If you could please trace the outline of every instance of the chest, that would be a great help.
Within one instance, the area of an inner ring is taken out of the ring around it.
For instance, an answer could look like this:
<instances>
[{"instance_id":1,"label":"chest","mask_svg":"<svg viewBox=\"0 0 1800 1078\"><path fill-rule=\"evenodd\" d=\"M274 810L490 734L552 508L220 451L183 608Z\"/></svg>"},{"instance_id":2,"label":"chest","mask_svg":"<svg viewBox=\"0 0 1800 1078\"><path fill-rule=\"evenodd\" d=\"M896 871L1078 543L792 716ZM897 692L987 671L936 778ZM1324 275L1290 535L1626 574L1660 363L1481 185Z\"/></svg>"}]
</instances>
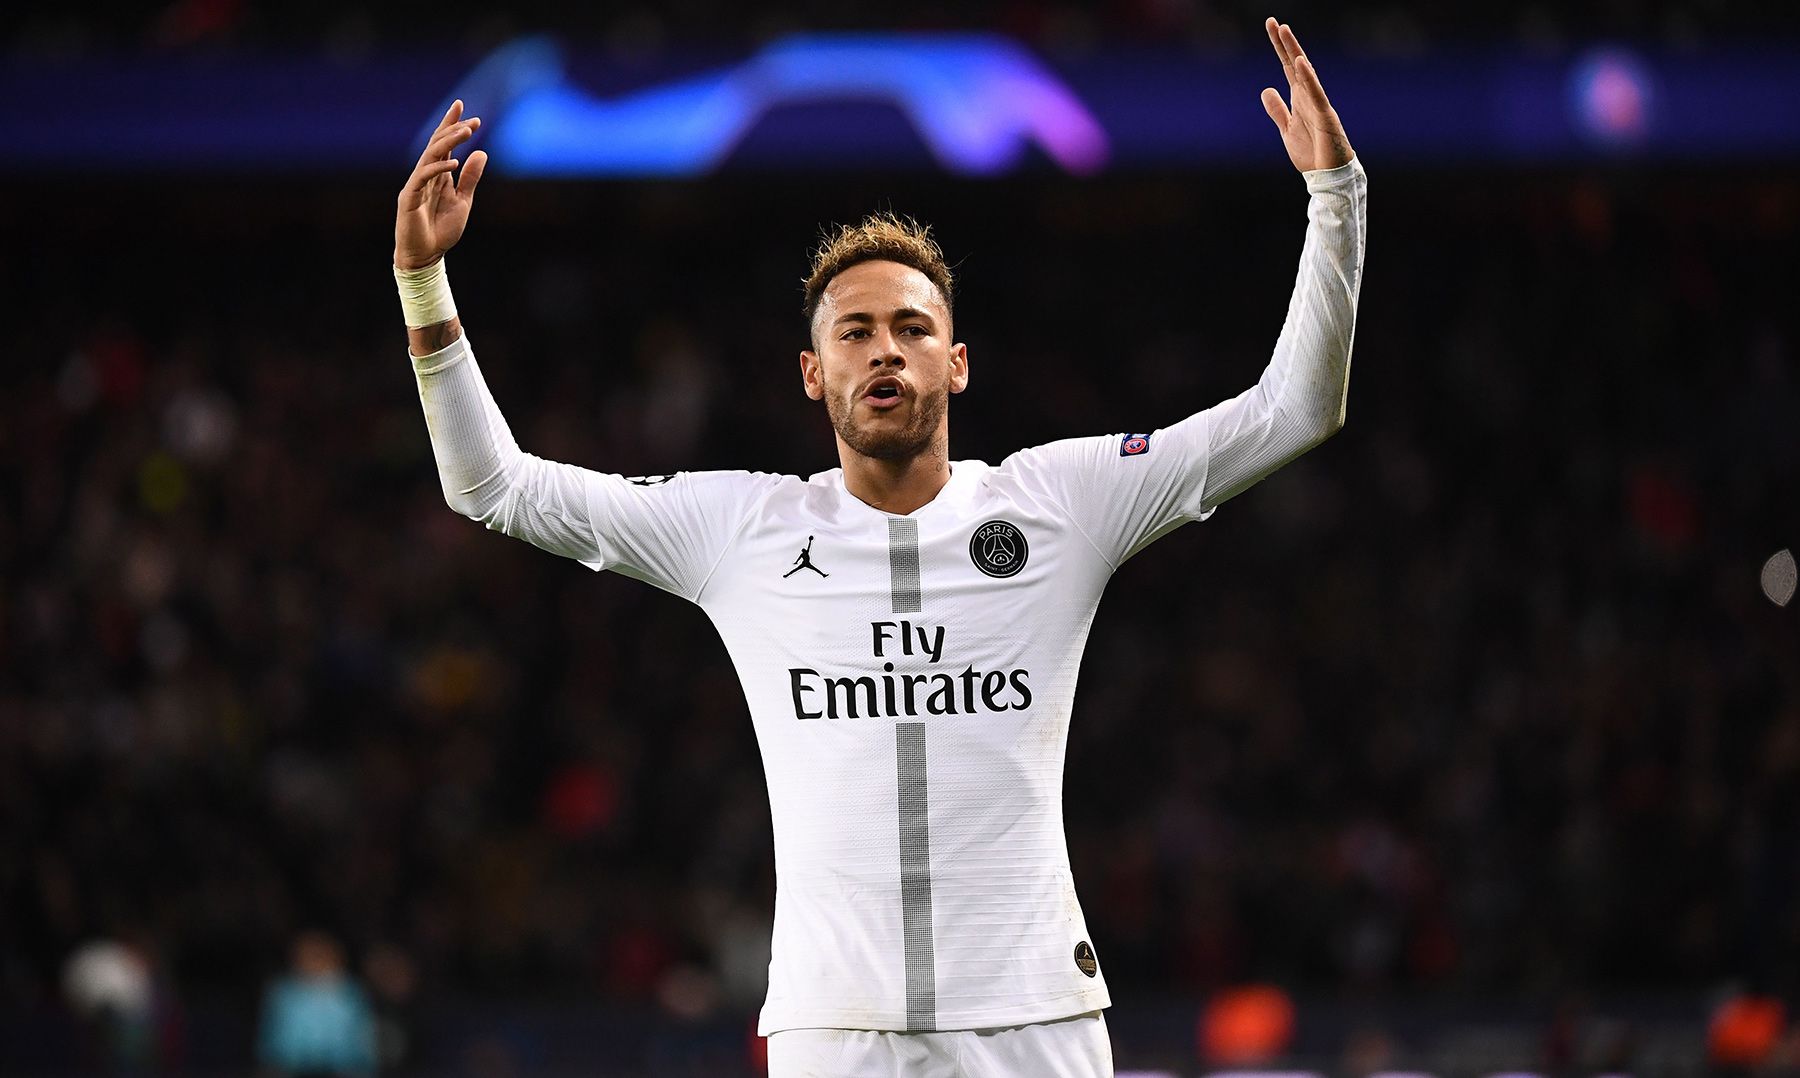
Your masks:
<instances>
[{"instance_id":1,"label":"chest","mask_svg":"<svg viewBox=\"0 0 1800 1078\"><path fill-rule=\"evenodd\" d=\"M1030 503L994 500L966 506L962 512L899 517L866 510L846 518L796 511L763 513L748 523L710 583L706 606L742 634L765 636L762 645L810 655L837 653L903 669L939 668L978 652L989 662L1025 651L1035 634L1090 612L1105 581L1104 565L1082 535L1065 520Z\"/></svg>"}]
</instances>

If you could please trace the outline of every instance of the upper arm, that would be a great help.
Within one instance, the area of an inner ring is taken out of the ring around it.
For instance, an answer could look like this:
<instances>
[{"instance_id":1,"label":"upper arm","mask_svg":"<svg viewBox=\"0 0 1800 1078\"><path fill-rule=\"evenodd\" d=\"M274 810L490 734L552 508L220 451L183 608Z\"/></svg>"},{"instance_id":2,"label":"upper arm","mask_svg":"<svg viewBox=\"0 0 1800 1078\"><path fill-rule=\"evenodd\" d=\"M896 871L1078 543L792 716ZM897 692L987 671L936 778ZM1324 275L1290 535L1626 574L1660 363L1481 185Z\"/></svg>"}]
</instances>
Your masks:
<instances>
[{"instance_id":1,"label":"upper arm","mask_svg":"<svg viewBox=\"0 0 1800 1078\"><path fill-rule=\"evenodd\" d=\"M592 568L610 568L694 600L755 507L783 479L779 475L733 471L711 471L631 478L594 474L587 489L595 530L598 558L588 562Z\"/></svg>"},{"instance_id":2,"label":"upper arm","mask_svg":"<svg viewBox=\"0 0 1800 1078\"><path fill-rule=\"evenodd\" d=\"M693 600L756 503L780 481L780 476L734 471L690 472L631 478L527 457L490 526L597 569L611 569Z\"/></svg>"}]
</instances>

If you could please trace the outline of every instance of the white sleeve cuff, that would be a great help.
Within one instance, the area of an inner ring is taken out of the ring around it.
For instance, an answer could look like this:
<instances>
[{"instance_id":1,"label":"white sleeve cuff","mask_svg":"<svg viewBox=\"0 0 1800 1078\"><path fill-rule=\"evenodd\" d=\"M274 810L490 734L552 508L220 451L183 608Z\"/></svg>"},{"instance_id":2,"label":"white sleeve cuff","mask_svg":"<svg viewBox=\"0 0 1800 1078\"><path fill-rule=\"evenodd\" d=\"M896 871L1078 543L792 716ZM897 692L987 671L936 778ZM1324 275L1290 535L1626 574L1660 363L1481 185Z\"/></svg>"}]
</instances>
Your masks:
<instances>
[{"instance_id":1,"label":"white sleeve cuff","mask_svg":"<svg viewBox=\"0 0 1800 1078\"><path fill-rule=\"evenodd\" d=\"M416 356L408 354L416 374L424 375L434 374L449 368L462 361L467 356L467 336L466 331L443 348L423 356Z\"/></svg>"},{"instance_id":2,"label":"white sleeve cuff","mask_svg":"<svg viewBox=\"0 0 1800 1078\"><path fill-rule=\"evenodd\" d=\"M1310 170L1303 172L1308 191L1314 193L1344 186L1363 174L1363 169L1359 157L1353 157L1348 163L1334 168Z\"/></svg>"}]
</instances>

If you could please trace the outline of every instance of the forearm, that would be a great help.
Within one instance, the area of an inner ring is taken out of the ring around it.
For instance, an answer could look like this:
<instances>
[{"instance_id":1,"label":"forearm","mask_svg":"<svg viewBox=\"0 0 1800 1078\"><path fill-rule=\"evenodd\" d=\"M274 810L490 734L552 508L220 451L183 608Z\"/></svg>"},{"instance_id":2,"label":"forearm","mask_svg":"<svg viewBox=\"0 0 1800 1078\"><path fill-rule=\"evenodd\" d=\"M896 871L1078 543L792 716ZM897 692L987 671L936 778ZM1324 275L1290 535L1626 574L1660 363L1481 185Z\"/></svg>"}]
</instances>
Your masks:
<instances>
[{"instance_id":1,"label":"forearm","mask_svg":"<svg viewBox=\"0 0 1800 1078\"><path fill-rule=\"evenodd\" d=\"M421 267L402 267L396 259L395 271L415 374L447 504L459 512L493 526L513 476L519 469L522 455L487 388L465 339L441 258Z\"/></svg>"},{"instance_id":2,"label":"forearm","mask_svg":"<svg viewBox=\"0 0 1800 1078\"><path fill-rule=\"evenodd\" d=\"M489 391L467 340L458 333L438 347L420 354L417 348L446 336L437 326L409 330L416 382L446 503L459 513L495 527L523 455Z\"/></svg>"},{"instance_id":3,"label":"forearm","mask_svg":"<svg viewBox=\"0 0 1800 1078\"><path fill-rule=\"evenodd\" d=\"M521 454L490 395L463 334L441 258L420 268L403 267L396 261L395 272L415 375L447 503L459 512L494 526L492 513L503 500L510 476L516 471Z\"/></svg>"},{"instance_id":4,"label":"forearm","mask_svg":"<svg viewBox=\"0 0 1800 1078\"><path fill-rule=\"evenodd\" d=\"M1340 430L1345 420L1349 371L1366 236L1366 176L1355 160L1341 168L1307 173L1309 225L1286 318L1271 357L1256 386L1208 411L1209 462L1203 502L1210 507L1229 499Z\"/></svg>"},{"instance_id":5,"label":"forearm","mask_svg":"<svg viewBox=\"0 0 1800 1078\"><path fill-rule=\"evenodd\" d=\"M447 321L421 327L408 327L409 353L416 358L440 351L462 336L462 328L459 317L454 316Z\"/></svg>"},{"instance_id":6,"label":"forearm","mask_svg":"<svg viewBox=\"0 0 1800 1078\"><path fill-rule=\"evenodd\" d=\"M467 339L458 333L443 349L413 357L413 365L445 500L452 509L495 530L526 541L554 553L586 562L600 559L589 487L596 475L578 466L546 460L522 451L490 392Z\"/></svg>"}]
</instances>

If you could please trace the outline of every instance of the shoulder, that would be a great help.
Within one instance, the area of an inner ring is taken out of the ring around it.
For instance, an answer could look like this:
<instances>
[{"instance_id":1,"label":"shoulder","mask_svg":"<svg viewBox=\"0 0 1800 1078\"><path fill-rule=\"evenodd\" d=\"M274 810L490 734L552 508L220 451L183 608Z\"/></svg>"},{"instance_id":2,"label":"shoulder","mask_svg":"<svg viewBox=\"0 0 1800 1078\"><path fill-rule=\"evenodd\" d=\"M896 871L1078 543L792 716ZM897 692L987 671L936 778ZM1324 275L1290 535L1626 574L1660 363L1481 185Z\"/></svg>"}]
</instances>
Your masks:
<instances>
[{"instance_id":1,"label":"shoulder","mask_svg":"<svg viewBox=\"0 0 1800 1078\"><path fill-rule=\"evenodd\" d=\"M995 479L1001 481L1025 482L1067 473L1088 471L1113 456L1133 455L1135 444L1130 439L1149 436L1108 434L1064 439L1022 449L1005 458L993 472Z\"/></svg>"},{"instance_id":2,"label":"shoulder","mask_svg":"<svg viewBox=\"0 0 1800 1078\"><path fill-rule=\"evenodd\" d=\"M646 492L664 490L705 496L760 495L772 493L786 486L797 486L802 483L797 477L784 474L734 470L700 470L620 477L625 484Z\"/></svg>"}]
</instances>

